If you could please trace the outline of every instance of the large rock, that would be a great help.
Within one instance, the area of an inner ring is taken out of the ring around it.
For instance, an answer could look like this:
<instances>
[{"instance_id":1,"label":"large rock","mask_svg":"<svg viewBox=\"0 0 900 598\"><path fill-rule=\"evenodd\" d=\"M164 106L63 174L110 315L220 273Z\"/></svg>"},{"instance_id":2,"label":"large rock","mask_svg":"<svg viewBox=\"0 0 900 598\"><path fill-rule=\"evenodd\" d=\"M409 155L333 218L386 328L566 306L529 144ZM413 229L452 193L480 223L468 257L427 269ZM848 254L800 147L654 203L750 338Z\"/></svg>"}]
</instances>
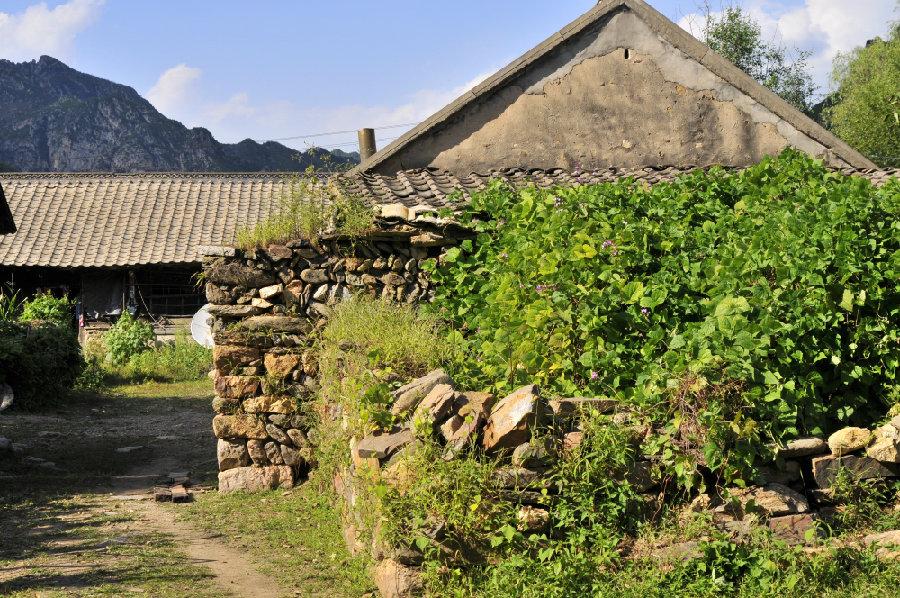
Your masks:
<instances>
[{"instance_id":1,"label":"large rock","mask_svg":"<svg viewBox=\"0 0 900 598\"><path fill-rule=\"evenodd\" d=\"M265 466L269 464L265 448L265 441L260 439L252 439L247 441L247 445L248 453L253 463L258 466Z\"/></svg>"},{"instance_id":2,"label":"large rock","mask_svg":"<svg viewBox=\"0 0 900 598\"><path fill-rule=\"evenodd\" d=\"M744 512L758 512L773 517L796 514L805 513L809 510L809 504L806 497L786 486L779 484L770 484L763 487L750 487L734 492L733 496L737 498ZM727 502L724 507L730 507L733 503Z\"/></svg>"},{"instance_id":3,"label":"large rock","mask_svg":"<svg viewBox=\"0 0 900 598\"><path fill-rule=\"evenodd\" d=\"M254 416L245 414L229 415L220 414L214 417L213 422L213 429L217 438L230 439L266 439L268 435L263 421Z\"/></svg>"},{"instance_id":4,"label":"large rock","mask_svg":"<svg viewBox=\"0 0 900 598\"><path fill-rule=\"evenodd\" d=\"M243 410L247 413L265 413L288 414L293 413L296 409L295 399L284 397L268 395L247 398L242 404Z\"/></svg>"},{"instance_id":5,"label":"large rock","mask_svg":"<svg viewBox=\"0 0 900 598\"><path fill-rule=\"evenodd\" d=\"M820 539L824 534L824 528L820 525L819 516L815 513L803 513L770 518L768 521L768 528L776 538L792 543L803 542Z\"/></svg>"},{"instance_id":6,"label":"large rock","mask_svg":"<svg viewBox=\"0 0 900 598\"><path fill-rule=\"evenodd\" d=\"M246 466L250 465L250 458L245 441L234 441L222 439L218 439L217 446L217 457L220 471Z\"/></svg>"},{"instance_id":7,"label":"large rock","mask_svg":"<svg viewBox=\"0 0 900 598\"><path fill-rule=\"evenodd\" d=\"M217 396L224 398L234 398L238 399L255 395L259 388L259 379L255 377L241 376L219 376L215 381L214 385Z\"/></svg>"},{"instance_id":8,"label":"large rock","mask_svg":"<svg viewBox=\"0 0 900 598\"><path fill-rule=\"evenodd\" d=\"M830 488L841 469L846 469L852 479L865 479L895 477L897 472L896 465L881 463L871 458L848 455L843 457L833 456L825 456L812 459L813 476L819 488Z\"/></svg>"},{"instance_id":9,"label":"large rock","mask_svg":"<svg viewBox=\"0 0 900 598\"><path fill-rule=\"evenodd\" d=\"M301 303L303 294L304 286L305 286L303 282L299 280L295 280L284 287L282 294L283 302L289 307L296 305Z\"/></svg>"},{"instance_id":10,"label":"large rock","mask_svg":"<svg viewBox=\"0 0 900 598\"><path fill-rule=\"evenodd\" d=\"M236 368L243 367L260 358L260 353L258 349L236 345L224 345L216 344L213 348L213 364L216 369L223 373L228 373Z\"/></svg>"},{"instance_id":11,"label":"large rock","mask_svg":"<svg viewBox=\"0 0 900 598\"><path fill-rule=\"evenodd\" d=\"M211 305L207 308L207 312L211 315L223 318L229 318L234 319L254 316L260 313L261 309L257 306L244 304L246 305Z\"/></svg>"},{"instance_id":12,"label":"large rock","mask_svg":"<svg viewBox=\"0 0 900 598\"><path fill-rule=\"evenodd\" d=\"M329 281L329 276L327 271L320 269L305 269L300 273L300 277L304 282L312 284L321 284Z\"/></svg>"},{"instance_id":13,"label":"large rock","mask_svg":"<svg viewBox=\"0 0 900 598\"><path fill-rule=\"evenodd\" d=\"M311 448L311 444L306 434L301 429L287 429L286 432L294 446L300 448Z\"/></svg>"},{"instance_id":14,"label":"large rock","mask_svg":"<svg viewBox=\"0 0 900 598\"><path fill-rule=\"evenodd\" d=\"M390 393L394 401L391 411L392 415L397 416L412 410L416 408L423 398L436 386L440 384L453 386L453 381L444 371L439 369L431 372L425 376L417 379L395 390Z\"/></svg>"},{"instance_id":15,"label":"large rock","mask_svg":"<svg viewBox=\"0 0 900 598\"><path fill-rule=\"evenodd\" d=\"M802 437L789 441L785 447L781 447L777 449L777 456L786 459L822 454L828 451L828 443L819 438L813 437Z\"/></svg>"},{"instance_id":16,"label":"large rock","mask_svg":"<svg viewBox=\"0 0 900 598\"><path fill-rule=\"evenodd\" d=\"M271 377L281 379L285 378L301 364L301 355L297 354L284 354L266 353L264 361L266 371Z\"/></svg>"},{"instance_id":17,"label":"large rock","mask_svg":"<svg viewBox=\"0 0 900 598\"><path fill-rule=\"evenodd\" d=\"M401 448L413 441L414 437L411 430L404 428L396 428L389 432L376 431L359 441L355 448L355 452L358 457L365 459L369 458L384 459L391 456Z\"/></svg>"},{"instance_id":18,"label":"large rock","mask_svg":"<svg viewBox=\"0 0 900 598\"><path fill-rule=\"evenodd\" d=\"M866 546L876 546L876 554L879 558L891 560L895 560L900 559L900 530L892 530L883 532L870 534L864 537L862 541Z\"/></svg>"},{"instance_id":19,"label":"large rock","mask_svg":"<svg viewBox=\"0 0 900 598\"><path fill-rule=\"evenodd\" d=\"M495 395L487 392L469 391L468 392L458 393L455 402L455 407L458 413L465 418L470 415L482 414L485 419L490 416L491 411L496 402Z\"/></svg>"},{"instance_id":20,"label":"large rock","mask_svg":"<svg viewBox=\"0 0 900 598\"><path fill-rule=\"evenodd\" d=\"M847 427L833 433L828 439L828 445L833 455L846 455L866 447L872 438L872 432L867 429L855 427Z\"/></svg>"},{"instance_id":21,"label":"large rock","mask_svg":"<svg viewBox=\"0 0 900 598\"><path fill-rule=\"evenodd\" d=\"M305 465L305 460L302 452L298 449L285 445L280 445L281 454L284 464L293 467L300 467Z\"/></svg>"},{"instance_id":22,"label":"large rock","mask_svg":"<svg viewBox=\"0 0 900 598\"><path fill-rule=\"evenodd\" d=\"M215 265L205 271L206 278L210 283L232 286L242 286L248 288L257 288L272 284L276 282L274 274L260 269L247 266L241 263L232 261Z\"/></svg>"},{"instance_id":23,"label":"large rock","mask_svg":"<svg viewBox=\"0 0 900 598\"><path fill-rule=\"evenodd\" d=\"M483 446L486 451L493 452L503 449L513 449L517 446L526 442L530 439L532 429L540 423L541 407L538 387L534 385L529 385L521 388L500 400L496 407L489 417L483 440Z\"/></svg>"},{"instance_id":24,"label":"large rock","mask_svg":"<svg viewBox=\"0 0 900 598\"><path fill-rule=\"evenodd\" d=\"M413 420L417 426L432 426L446 418L454 404L456 394L451 385L444 384L440 384L435 386L421 402L416 409L413 418Z\"/></svg>"},{"instance_id":25,"label":"large rock","mask_svg":"<svg viewBox=\"0 0 900 598\"><path fill-rule=\"evenodd\" d=\"M896 440L888 438L881 438L867 448L866 452L867 456L880 462L896 463L900 463L900 443Z\"/></svg>"},{"instance_id":26,"label":"large rock","mask_svg":"<svg viewBox=\"0 0 900 598\"><path fill-rule=\"evenodd\" d=\"M282 429L271 423L265 425L265 429L269 437L281 444L291 445L292 443L289 437Z\"/></svg>"},{"instance_id":27,"label":"large rock","mask_svg":"<svg viewBox=\"0 0 900 598\"><path fill-rule=\"evenodd\" d=\"M275 303L280 302L284 286L279 283L259 289L260 298L271 303Z\"/></svg>"},{"instance_id":28,"label":"large rock","mask_svg":"<svg viewBox=\"0 0 900 598\"><path fill-rule=\"evenodd\" d=\"M279 466L255 467L242 467L228 470L219 473L219 493L229 493L241 490L248 492L260 492L277 488L291 488L294 483L294 476L292 468L288 466L283 465Z\"/></svg>"},{"instance_id":29,"label":"large rock","mask_svg":"<svg viewBox=\"0 0 900 598\"><path fill-rule=\"evenodd\" d=\"M252 332L294 334L305 335L312 331L312 325L308 319L287 316L273 315L263 315L261 316L254 316L240 322L239 326L244 330Z\"/></svg>"},{"instance_id":30,"label":"large rock","mask_svg":"<svg viewBox=\"0 0 900 598\"><path fill-rule=\"evenodd\" d=\"M390 558L380 562L375 571L375 583L384 598L408 598L421 595L424 587L420 570L403 565Z\"/></svg>"}]
</instances>

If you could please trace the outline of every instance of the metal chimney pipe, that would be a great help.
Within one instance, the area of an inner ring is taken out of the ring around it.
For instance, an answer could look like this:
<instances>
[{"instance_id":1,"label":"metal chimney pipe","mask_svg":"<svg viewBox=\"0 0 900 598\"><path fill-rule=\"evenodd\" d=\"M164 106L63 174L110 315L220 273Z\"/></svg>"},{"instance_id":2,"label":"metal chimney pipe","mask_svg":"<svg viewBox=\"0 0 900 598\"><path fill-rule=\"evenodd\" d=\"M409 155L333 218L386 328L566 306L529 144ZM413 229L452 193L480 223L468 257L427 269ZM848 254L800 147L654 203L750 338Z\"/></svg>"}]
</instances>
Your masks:
<instances>
[{"instance_id":1,"label":"metal chimney pipe","mask_svg":"<svg viewBox=\"0 0 900 598\"><path fill-rule=\"evenodd\" d=\"M376 153L376 144L375 140L374 129L370 128L365 128L358 130L358 135L360 158L362 163L366 162L370 157Z\"/></svg>"}]
</instances>

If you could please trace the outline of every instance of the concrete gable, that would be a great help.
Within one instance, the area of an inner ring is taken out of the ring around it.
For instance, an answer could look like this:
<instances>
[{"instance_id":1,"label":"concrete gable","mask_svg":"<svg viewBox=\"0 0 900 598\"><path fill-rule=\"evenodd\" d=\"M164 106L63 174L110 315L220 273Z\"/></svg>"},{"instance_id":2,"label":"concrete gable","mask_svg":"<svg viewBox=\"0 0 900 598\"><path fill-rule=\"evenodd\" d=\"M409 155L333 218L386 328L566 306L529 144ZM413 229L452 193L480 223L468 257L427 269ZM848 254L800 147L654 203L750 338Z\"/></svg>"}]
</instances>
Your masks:
<instances>
[{"instance_id":1,"label":"concrete gable","mask_svg":"<svg viewBox=\"0 0 900 598\"><path fill-rule=\"evenodd\" d=\"M613 0L601 3L584 16L372 157L359 169L386 174L411 168L434 167L457 173L481 172L500 167L548 168L601 167L629 168L723 164L727 166L747 166L790 145L816 156L825 156L833 166L873 167L869 161L639 0Z\"/></svg>"}]
</instances>

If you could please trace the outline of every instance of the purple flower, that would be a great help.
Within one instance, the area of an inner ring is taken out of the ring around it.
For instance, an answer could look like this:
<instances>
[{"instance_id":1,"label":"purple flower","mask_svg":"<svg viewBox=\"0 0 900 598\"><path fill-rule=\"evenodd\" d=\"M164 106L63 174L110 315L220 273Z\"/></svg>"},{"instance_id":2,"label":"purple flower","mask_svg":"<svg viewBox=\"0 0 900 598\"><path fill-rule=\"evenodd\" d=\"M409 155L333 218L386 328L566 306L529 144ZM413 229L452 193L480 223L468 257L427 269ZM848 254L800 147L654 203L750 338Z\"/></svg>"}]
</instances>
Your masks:
<instances>
[{"instance_id":1,"label":"purple flower","mask_svg":"<svg viewBox=\"0 0 900 598\"><path fill-rule=\"evenodd\" d=\"M597 372L593 371L591 371L590 376L591 379L597 379L599 376Z\"/></svg>"},{"instance_id":2,"label":"purple flower","mask_svg":"<svg viewBox=\"0 0 900 598\"><path fill-rule=\"evenodd\" d=\"M508 254L506 253L500 253L499 256L501 258L508 258Z\"/></svg>"},{"instance_id":3,"label":"purple flower","mask_svg":"<svg viewBox=\"0 0 900 598\"><path fill-rule=\"evenodd\" d=\"M649 311L647 308L642 308L641 311L642 314L646 314L650 312Z\"/></svg>"},{"instance_id":4,"label":"purple flower","mask_svg":"<svg viewBox=\"0 0 900 598\"><path fill-rule=\"evenodd\" d=\"M618 255L618 252L617 251L613 251L613 254L611 255L616 256Z\"/></svg>"}]
</instances>

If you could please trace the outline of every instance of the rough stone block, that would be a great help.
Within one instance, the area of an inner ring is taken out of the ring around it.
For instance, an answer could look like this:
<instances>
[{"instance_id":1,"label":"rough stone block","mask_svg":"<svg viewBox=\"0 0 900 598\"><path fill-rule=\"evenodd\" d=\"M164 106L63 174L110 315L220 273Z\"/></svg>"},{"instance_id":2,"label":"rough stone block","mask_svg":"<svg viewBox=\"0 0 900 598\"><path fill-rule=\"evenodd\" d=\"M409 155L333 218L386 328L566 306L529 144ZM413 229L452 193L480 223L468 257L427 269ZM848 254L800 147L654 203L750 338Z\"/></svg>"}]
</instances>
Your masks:
<instances>
[{"instance_id":1,"label":"rough stone block","mask_svg":"<svg viewBox=\"0 0 900 598\"><path fill-rule=\"evenodd\" d=\"M282 297L285 304L290 307L301 303L304 287L304 283L299 280L294 280L285 286L282 292Z\"/></svg>"},{"instance_id":2,"label":"rough stone block","mask_svg":"<svg viewBox=\"0 0 900 598\"><path fill-rule=\"evenodd\" d=\"M486 392L468 391L469 392L458 393L455 403L455 407L460 416L466 417L470 415L481 414L486 420L490 415L491 411L496 402L496 398L494 394Z\"/></svg>"},{"instance_id":3,"label":"rough stone block","mask_svg":"<svg viewBox=\"0 0 900 598\"><path fill-rule=\"evenodd\" d=\"M777 456L786 459L822 454L828 452L828 443L822 439L814 437L802 437L790 441L783 447L777 449Z\"/></svg>"},{"instance_id":4,"label":"rough stone block","mask_svg":"<svg viewBox=\"0 0 900 598\"><path fill-rule=\"evenodd\" d=\"M314 284L320 284L328 282L329 278L328 272L322 269L315 269L311 268L301 271L300 276L301 280L307 283Z\"/></svg>"},{"instance_id":5,"label":"rough stone block","mask_svg":"<svg viewBox=\"0 0 900 598\"><path fill-rule=\"evenodd\" d=\"M845 468L853 479L863 479L896 477L897 469L894 464L884 464L870 458L850 455L844 457L832 456L825 456L812 459L813 476L819 488L829 488L840 470Z\"/></svg>"},{"instance_id":6,"label":"rough stone block","mask_svg":"<svg viewBox=\"0 0 900 598\"><path fill-rule=\"evenodd\" d=\"M634 461L625 474L625 479L632 487L636 492L640 493L645 492L656 486L657 482L654 478L651 463L646 461Z\"/></svg>"},{"instance_id":7,"label":"rough stone block","mask_svg":"<svg viewBox=\"0 0 900 598\"><path fill-rule=\"evenodd\" d=\"M243 304L241 305L211 305L207 308L207 312L211 315L223 318L233 318L231 319L250 317L260 313L260 308L252 305Z\"/></svg>"},{"instance_id":8,"label":"rough stone block","mask_svg":"<svg viewBox=\"0 0 900 598\"><path fill-rule=\"evenodd\" d=\"M273 441L265 442L264 449L267 460L274 465L283 465L285 464L283 460L279 444Z\"/></svg>"},{"instance_id":9,"label":"rough stone block","mask_svg":"<svg viewBox=\"0 0 900 598\"><path fill-rule=\"evenodd\" d=\"M879 558L893 560L900 559L900 530L892 530L884 532L871 534L863 537L863 543L868 546L876 545L876 554Z\"/></svg>"},{"instance_id":10,"label":"rough stone block","mask_svg":"<svg viewBox=\"0 0 900 598\"><path fill-rule=\"evenodd\" d=\"M264 426L269 437L281 444L291 445L292 443L288 435L280 428L273 424L269 423Z\"/></svg>"},{"instance_id":11,"label":"rough stone block","mask_svg":"<svg viewBox=\"0 0 900 598\"><path fill-rule=\"evenodd\" d=\"M213 422L213 429L217 438L230 439L266 439L268 436L263 421L253 416L244 414L230 415L225 415L221 414L214 417Z\"/></svg>"},{"instance_id":12,"label":"rough stone block","mask_svg":"<svg viewBox=\"0 0 900 598\"><path fill-rule=\"evenodd\" d=\"M222 372L229 372L236 368L247 366L252 362L260 358L260 353L258 349L239 345L224 345L216 344L213 348L213 364L216 369Z\"/></svg>"},{"instance_id":13,"label":"rough stone block","mask_svg":"<svg viewBox=\"0 0 900 598\"><path fill-rule=\"evenodd\" d=\"M403 565L392 559L386 559L377 566L375 573L375 583L384 598L410 598L421 594L423 587L422 575L419 569L414 568Z\"/></svg>"},{"instance_id":14,"label":"rough stone block","mask_svg":"<svg viewBox=\"0 0 900 598\"><path fill-rule=\"evenodd\" d=\"M300 467L305 465L305 460L300 450L284 445L280 445L281 456L285 465L293 467Z\"/></svg>"},{"instance_id":15,"label":"rough stone block","mask_svg":"<svg viewBox=\"0 0 900 598\"><path fill-rule=\"evenodd\" d=\"M312 331L312 325L308 319L279 315L264 315L260 316L254 316L240 322L239 327L246 331L253 332L279 334L279 333L290 334L305 335Z\"/></svg>"},{"instance_id":16,"label":"rough stone block","mask_svg":"<svg viewBox=\"0 0 900 598\"><path fill-rule=\"evenodd\" d=\"M423 425L434 424L441 421L446 418L454 404L455 392L450 385L441 384L434 387L421 402L416 409L412 420L418 425Z\"/></svg>"},{"instance_id":17,"label":"rough stone block","mask_svg":"<svg viewBox=\"0 0 900 598\"><path fill-rule=\"evenodd\" d=\"M883 438L878 440L873 444L867 448L866 452L867 456L880 462L895 463L900 463L900 441L888 438Z\"/></svg>"},{"instance_id":18,"label":"rough stone block","mask_svg":"<svg viewBox=\"0 0 900 598\"><path fill-rule=\"evenodd\" d=\"M241 406L246 413L264 413L287 414L293 413L296 409L295 401L292 398L268 395L261 396L245 399Z\"/></svg>"},{"instance_id":19,"label":"rough stone block","mask_svg":"<svg viewBox=\"0 0 900 598\"><path fill-rule=\"evenodd\" d=\"M219 493L229 493L241 490L252 493L265 491L277 488L291 488L295 482L292 468L281 464L281 466L253 467L242 467L232 469L219 473Z\"/></svg>"},{"instance_id":20,"label":"rough stone block","mask_svg":"<svg viewBox=\"0 0 900 598\"><path fill-rule=\"evenodd\" d=\"M293 371L299 367L301 363L301 356L298 354L284 354L266 353L264 361L266 372L272 377L281 379L286 377Z\"/></svg>"},{"instance_id":21,"label":"rough stone block","mask_svg":"<svg viewBox=\"0 0 900 598\"><path fill-rule=\"evenodd\" d=\"M247 445L248 453L253 463L258 466L264 466L269 465L265 449L265 441L260 439L247 440Z\"/></svg>"},{"instance_id":22,"label":"rough stone block","mask_svg":"<svg viewBox=\"0 0 900 598\"><path fill-rule=\"evenodd\" d=\"M868 445L873 436L871 431L867 429L855 427L847 427L833 433L828 439L828 445L833 455L845 455L861 449Z\"/></svg>"},{"instance_id":23,"label":"rough stone block","mask_svg":"<svg viewBox=\"0 0 900 598\"><path fill-rule=\"evenodd\" d=\"M383 459L389 457L402 447L412 442L414 438L411 430L396 428L390 432L375 432L367 436L360 441L355 448L354 452L361 458L372 458Z\"/></svg>"},{"instance_id":24,"label":"rough stone block","mask_svg":"<svg viewBox=\"0 0 900 598\"><path fill-rule=\"evenodd\" d=\"M819 521L819 516L814 513L806 513L802 514L794 514L770 518L768 521L768 528L776 538L790 542L808 542L807 533L812 531L810 540L815 539L821 539L824 535L824 530Z\"/></svg>"},{"instance_id":25,"label":"rough stone block","mask_svg":"<svg viewBox=\"0 0 900 598\"><path fill-rule=\"evenodd\" d=\"M292 428L285 431L294 446L298 448L311 448L311 444L306 434L301 430Z\"/></svg>"},{"instance_id":26,"label":"rough stone block","mask_svg":"<svg viewBox=\"0 0 900 598\"><path fill-rule=\"evenodd\" d=\"M392 415L399 416L404 413L413 410L430 391L436 386L440 384L453 385L452 379L442 370L434 370L425 376L412 381L390 393L395 402L391 410Z\"/></svg>"},{"instance_id":27,"label":"rough stone block","mask_svg":"<svg viewBox=\"0 0 900 598\"><path fill-rule=\"evenodd\" d=\"M215 381L214 385L217 396L224 398L233 398L238 399L255 395L259 388L259 378L240 376L219 376Z\"/></svg>"},{"instance_id":28,"label":"rough stone block","mask_svg":"<svg viewBox=\"0 0 900 598\"><path fill-rule=\"evenodd\" d=\"M218 439L217 444L217 455L219 470L223 471L234 468L248 466L251 462L245 441L234 441L222 439Z\"/></svg>"},{"instance_id":29,"label":"rough stone block","mask_svg":"<svg viewBox=\"0 0 900 598\"><path fill-rule=\"evenodd\" d=\"M505 449L512 449L530 439L532 428L539 423L541 412L539 390L536 385L529 385L521 388L500 400L497 406L489 417L483 440L484 449L489 452Z\"/></svg>"},{"instance_id":30,"label":"rough stone block","mask_svg":"<svg viewBox=\"0 0 900 598\"><path fill-rule=\"evenodd\" d=\"M251 267L235 261L217 264L205 270L207 280L215 284L233 286L241 286L247 288L256 288L265 286L276 282L273 273L257 268Z\"/></svg>"}]
</instances>

